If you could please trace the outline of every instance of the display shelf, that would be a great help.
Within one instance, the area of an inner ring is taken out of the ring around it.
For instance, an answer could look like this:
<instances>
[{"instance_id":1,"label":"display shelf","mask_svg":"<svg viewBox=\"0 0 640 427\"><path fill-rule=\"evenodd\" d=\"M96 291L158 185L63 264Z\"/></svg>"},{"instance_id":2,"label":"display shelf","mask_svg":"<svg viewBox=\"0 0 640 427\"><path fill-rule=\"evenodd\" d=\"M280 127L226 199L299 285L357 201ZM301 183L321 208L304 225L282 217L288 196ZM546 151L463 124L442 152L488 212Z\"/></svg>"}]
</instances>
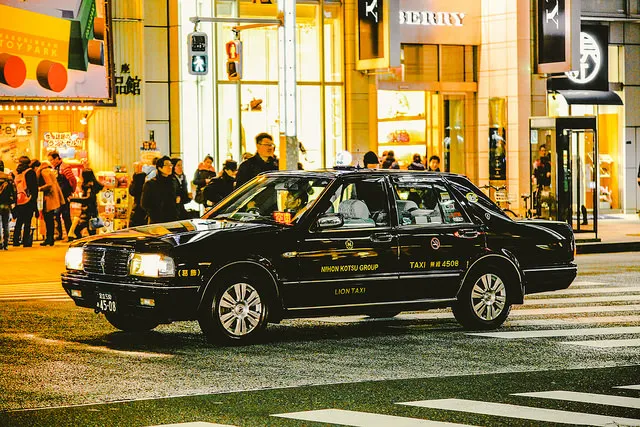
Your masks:
<instances>
[{"instance_id":1,"label":"display shelf","mask_svg":"<svg viewBox=\"0 0 640 427\"><path fill-rule=\"evenodd\" d=\"M379 118L378 121L381 122L393 122L412 121L424 121L425 119L426 118L422 115L414 116L407 116L399 115L401 116L383 118Z\"/></svg>"}]
</instances>

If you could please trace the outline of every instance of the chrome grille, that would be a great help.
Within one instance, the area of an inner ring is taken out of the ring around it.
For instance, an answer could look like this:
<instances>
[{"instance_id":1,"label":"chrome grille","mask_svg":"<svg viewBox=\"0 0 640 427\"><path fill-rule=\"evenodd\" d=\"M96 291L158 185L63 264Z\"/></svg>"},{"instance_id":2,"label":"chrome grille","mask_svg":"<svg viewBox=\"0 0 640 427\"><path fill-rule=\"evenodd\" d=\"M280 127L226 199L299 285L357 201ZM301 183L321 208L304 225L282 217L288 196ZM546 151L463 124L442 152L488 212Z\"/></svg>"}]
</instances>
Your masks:
<instances>
[{"instance_id":1,"label":"chrome grille","mask_svg":"<svg viewBox=\"0 0 640 427\"><path fill-rule=\"evenodd\" d=\"M129 256L133 251L133 249L121 247L103 247L85 246L83 253L84 272L91 273L118 276L126 276L128 273L128 264Z\"/></svg>"}]
</instances>

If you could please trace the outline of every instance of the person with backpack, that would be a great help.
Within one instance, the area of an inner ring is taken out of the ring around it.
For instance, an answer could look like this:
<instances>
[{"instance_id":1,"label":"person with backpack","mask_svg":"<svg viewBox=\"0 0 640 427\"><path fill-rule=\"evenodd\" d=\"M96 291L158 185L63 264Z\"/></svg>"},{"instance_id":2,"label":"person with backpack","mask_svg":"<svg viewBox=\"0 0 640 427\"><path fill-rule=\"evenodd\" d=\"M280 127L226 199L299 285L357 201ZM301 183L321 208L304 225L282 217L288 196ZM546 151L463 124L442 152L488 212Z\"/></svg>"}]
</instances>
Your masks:
<instances>
[{"instance_id":1,"label":"person with backpack","mask_svg":"<svg viewBox=\"0 0 640 427\"><path fill-rule=\"evenodd\" d=\"M72 170L68 165L63 162L58 152L56 151L52 151L48 153L48 159L53 168L57 173L57 181L64 198L63 202L60 207L56 212L54 216L57 223L57 232L59 240L63 239L62 230L62 219L64 222L65 230L68 235L72 222L70 212L70 204L69 200L76 190L77 184L77 179Z\"/></svg>"},{"instance_id":2,"label":"person with backpack","mask_svg":"<svg viewBox=\"0 0 640 427\"><path fill-rule=\"evenodd\" d=\"M26 156L21 156L18 160L18 164L16 168L14 180L16 187L16 205L14 209L14 213L16 219L13 236L13 246L32 247L32 237L33 239L31 227L32 219L37 210L38 180L36 173L30 166L31 160Z\"/></svg>"},{"instance_id":3,"label":"person with backpack","mask_svg":"<svg viewBox=\"0 0 640 427\"><path fill-rule=\"evenodd\" d=\"M0 240L0 250L8 250L9 232L9 218L11 209L15 203L16 195L16 190L14 181L9 175L4 172L4 162L0 159L0 229L2 240Z\"/></svg>"}]
</instances>

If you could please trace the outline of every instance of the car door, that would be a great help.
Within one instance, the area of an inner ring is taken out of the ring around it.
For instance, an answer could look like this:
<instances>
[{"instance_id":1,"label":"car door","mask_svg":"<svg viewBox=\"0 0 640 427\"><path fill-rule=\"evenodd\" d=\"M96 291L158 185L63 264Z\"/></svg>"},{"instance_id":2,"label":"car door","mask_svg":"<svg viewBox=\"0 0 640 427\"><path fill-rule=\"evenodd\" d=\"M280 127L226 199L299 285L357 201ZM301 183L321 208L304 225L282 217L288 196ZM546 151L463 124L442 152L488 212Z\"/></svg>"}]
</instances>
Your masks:
<instances>
[{"instance_id":1,"label":"car door","mask_svg":"<svg viewBox=\"0 0 640 427\"><path fill-rule=\"evenodd\" d=\"M472 222L441 178L415 174L392 177L392 185L395 197L398 224L397 229L399 244L399 282L398 289L408 301L426 299L445 299L455 297L464 273L471 259L482 250L484 239L481 227Z\"/></svg>"},{"instance_id":2,"label":"car door","mask_svg":"<svg viewBox=\"0 0 640 427\"><path fill-rule=\"evenodd\" d=\"M371 176L363 174L345 177L326 195L328 199L319 215L327 213L339 213L344 223L336 228L320 229L313 226L301 237L297 253L300 269L300 280L296 286L290 287L284 302L287 308L345 307L386 301L389 289L397 278L397 263L398 257L397 238L390 222L389 193L385 176Z\"/></svg>"}]
</instances>

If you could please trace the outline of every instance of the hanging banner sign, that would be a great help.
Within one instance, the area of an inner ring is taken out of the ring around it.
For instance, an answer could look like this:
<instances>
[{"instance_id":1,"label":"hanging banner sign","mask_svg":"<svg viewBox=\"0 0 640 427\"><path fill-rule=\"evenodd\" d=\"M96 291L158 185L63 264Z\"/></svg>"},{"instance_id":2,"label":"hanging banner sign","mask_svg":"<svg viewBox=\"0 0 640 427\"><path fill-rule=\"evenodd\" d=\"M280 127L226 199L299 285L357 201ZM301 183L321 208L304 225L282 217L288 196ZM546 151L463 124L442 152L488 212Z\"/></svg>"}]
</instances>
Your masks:
<instances>
[{"instance_id":1,"label":"hanging banner sign","mask_svg":"<svg viewBox=\"0 0 640 427\"><path fill-rule=\"evenodd\" d=\"M566 72L577 68L580 55L580 45L579 34L581 9L579 0L537 0L537 16L538 24L537 47L537 73L557 73Z\"/></svg>"}]
</instances>

